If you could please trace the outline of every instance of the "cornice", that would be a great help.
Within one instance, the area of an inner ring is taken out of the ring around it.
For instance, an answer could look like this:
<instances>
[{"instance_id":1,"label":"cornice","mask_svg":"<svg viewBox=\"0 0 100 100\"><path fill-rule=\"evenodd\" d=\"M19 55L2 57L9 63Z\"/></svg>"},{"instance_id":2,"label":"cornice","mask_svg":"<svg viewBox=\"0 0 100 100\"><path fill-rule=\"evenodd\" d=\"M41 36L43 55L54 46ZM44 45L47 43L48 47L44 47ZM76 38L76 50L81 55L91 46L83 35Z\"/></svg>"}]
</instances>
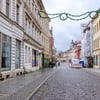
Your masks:
<instances>
[{"instance_id":1,"label":"cornice","mask_svg":"<svg viewBox=\"0 0 100 100\"><path fill-rule=\"evenodd\" d=\"M13 25L14 25L19 29L22 31L24 31L24 28L14 21L12 20L0 11L0 16Z\"/></svg>"},{"instance_id":2,"label":"cornice","mask_svg":"<svg viewBox=\"0 0 100 100\"><path fill-rule=\"evenodd\" d=\"M33 45L38 48L42 50L42 45L34 39L29 35L28 34L24 32L24 41L30 44ZM26 40L27 41L25 41L25 40Z\"/></svg>"}]
</instances>

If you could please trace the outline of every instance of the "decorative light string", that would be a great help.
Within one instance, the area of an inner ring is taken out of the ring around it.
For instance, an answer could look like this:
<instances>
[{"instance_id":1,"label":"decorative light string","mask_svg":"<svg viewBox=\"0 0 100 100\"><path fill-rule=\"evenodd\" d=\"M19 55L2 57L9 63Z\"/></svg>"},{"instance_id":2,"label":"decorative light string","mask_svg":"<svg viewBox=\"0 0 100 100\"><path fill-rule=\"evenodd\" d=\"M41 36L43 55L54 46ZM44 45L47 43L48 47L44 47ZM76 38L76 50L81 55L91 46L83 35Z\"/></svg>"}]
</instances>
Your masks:
<instances>
[{"instance_id":1,"label":"decorative light string","mask_svg":"<svg viewBox=\"0 0 100 100\"><path fill-rule=\"evenodd\" d=\"M100 13L100 10L96 10L96 11L85 12L85 13L78 15L73 15L69 13L64 13L66 12L62 13L48 14L46 12L42 11L38 11L39 16L42 18L47 19L47 18L52 19L58 18L63 21L67 20L68 19L76 21L82 20L88 18L88 17L92 19L96 19L97 18L99 13Z\"/></svg>"}]
</instances>

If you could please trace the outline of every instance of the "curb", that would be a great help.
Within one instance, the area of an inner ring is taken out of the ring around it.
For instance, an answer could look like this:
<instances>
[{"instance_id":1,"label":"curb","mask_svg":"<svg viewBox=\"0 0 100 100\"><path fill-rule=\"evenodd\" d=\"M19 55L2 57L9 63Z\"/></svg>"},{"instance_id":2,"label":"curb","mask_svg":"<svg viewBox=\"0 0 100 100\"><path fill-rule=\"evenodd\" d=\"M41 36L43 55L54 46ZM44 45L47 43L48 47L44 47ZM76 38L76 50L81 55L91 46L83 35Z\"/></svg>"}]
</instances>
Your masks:
<instances>
[{"instance_id":1,"label":"curb","mask_svg":"<svg viewBox=\"0 0 100 100\"><path fill-rule=\"evenodd\" d=\"M92 71L87 69L84 69L82 70L93 75L100 77L100 73Z\"/></svg>"},{"instance_id":2,"label":"curb","mask_svg":"<svg viewBox=\"0 0 100 100\"><path fill-rule=\"evenodd\" d=\"M42 82L41 83L32 93L28 96L26 100L30 100L30 99L32 96L33 95L37 92L42 85L54 74L58 71L56 71L54 72L50 75Z\"/></svg>"}]
</instances>

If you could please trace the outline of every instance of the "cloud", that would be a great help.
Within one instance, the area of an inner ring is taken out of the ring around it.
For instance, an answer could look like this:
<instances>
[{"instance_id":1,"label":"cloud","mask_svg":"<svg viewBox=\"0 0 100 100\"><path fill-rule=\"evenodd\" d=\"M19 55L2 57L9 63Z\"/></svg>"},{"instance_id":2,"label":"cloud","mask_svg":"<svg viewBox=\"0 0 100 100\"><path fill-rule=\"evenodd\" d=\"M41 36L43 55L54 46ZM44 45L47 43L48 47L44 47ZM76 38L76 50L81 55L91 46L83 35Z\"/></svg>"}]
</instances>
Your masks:
<instances>
[{"instance_id":1,"label":"cloud","mask_svg":"<svg viewBox=\"0 0 100 100\"><path fill-rule=\"evenodd\" d=\"M68 49L70 45L71 40L75 40L73 41L81 39L81 25L79 24L84 23L85 23L89 21L90 20L89 18L81 21L74 21L68 20L62 21L58 18L56 19L52 19L50 25L54 26L53 27L53 34L56 48L61 51L61 50L63 51ZM96 10L100 8L100 0L42 0L44 4L45 8L48 14L49 13L60 13L64 12L72 14L81 14L88 11Z\"/></svg>"}]
</instances>

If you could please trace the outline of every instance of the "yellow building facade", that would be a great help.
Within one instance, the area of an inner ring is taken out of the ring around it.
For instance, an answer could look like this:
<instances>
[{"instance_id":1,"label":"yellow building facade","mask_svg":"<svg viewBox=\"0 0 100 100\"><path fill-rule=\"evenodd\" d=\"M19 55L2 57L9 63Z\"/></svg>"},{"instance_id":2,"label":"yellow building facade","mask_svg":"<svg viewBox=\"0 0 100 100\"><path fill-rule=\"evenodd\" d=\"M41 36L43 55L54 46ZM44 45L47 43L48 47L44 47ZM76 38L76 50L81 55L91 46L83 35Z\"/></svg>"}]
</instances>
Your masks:
<instances>
[{"instance_id":1,"label":"yellow building facade","mask_svg":"<svg viewBox=\"0 0 100 100\"><path fill-rule=\"evenodd\" d=\"M49 26L50 19L49 18L47 19L42 19L44 25L42 27L42 45L44 56L43 60L44 64L44 67L48 67L49 65L49 39L50 35Z\"/></svg>"},{"instance_id":2,"label":"yellow building facade","mask_svg":"<svg viewBox=\"0 0 100 100\"><path fill-rule=\"evenodd\" d=\"M92 21L93 27L93 48L94 62L94 68L100 68L100 13L98 16L98 18L97 18Z\"/></svg>"}]
</instances>

